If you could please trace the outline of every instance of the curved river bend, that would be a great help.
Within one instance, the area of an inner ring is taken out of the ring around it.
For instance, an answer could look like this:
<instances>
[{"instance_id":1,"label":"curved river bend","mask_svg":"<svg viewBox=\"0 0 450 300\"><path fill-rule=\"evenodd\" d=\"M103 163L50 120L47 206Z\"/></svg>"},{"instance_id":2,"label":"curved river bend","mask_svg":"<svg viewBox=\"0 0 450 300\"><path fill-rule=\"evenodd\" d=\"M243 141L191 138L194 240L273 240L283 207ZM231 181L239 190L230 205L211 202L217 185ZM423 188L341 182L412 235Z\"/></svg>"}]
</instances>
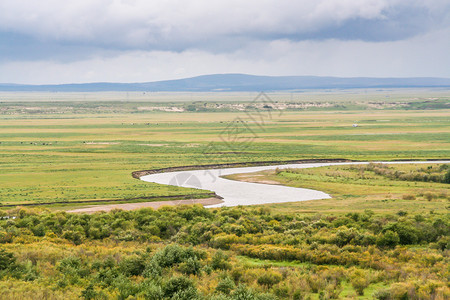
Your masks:
<instances>
[{"instance_id":1,"label":"curved river bend","mask_svg":"<svg viewBox=\"0 0 450 300\"><path fill-rule=\"evenodd\" d=\"M356 165L367 164L370 162L348 162L344 163L318 163L296 164L265 166L234 168L183 171L160 173L143 176L140 179L144 181L162 184L193 188L206 189L214 192L223 198L223 203L207 207L249 205L315 200L331 198L331 196L323 192L315 190L277 185L244 182L225 179L220 177L221 176L242 173L249 173L267 170L291 168L308 168L339 165ZM403 161L399 162L380 162L385 164L436 163L450 163L450 161Z\"/></svg>"}]
</instances>

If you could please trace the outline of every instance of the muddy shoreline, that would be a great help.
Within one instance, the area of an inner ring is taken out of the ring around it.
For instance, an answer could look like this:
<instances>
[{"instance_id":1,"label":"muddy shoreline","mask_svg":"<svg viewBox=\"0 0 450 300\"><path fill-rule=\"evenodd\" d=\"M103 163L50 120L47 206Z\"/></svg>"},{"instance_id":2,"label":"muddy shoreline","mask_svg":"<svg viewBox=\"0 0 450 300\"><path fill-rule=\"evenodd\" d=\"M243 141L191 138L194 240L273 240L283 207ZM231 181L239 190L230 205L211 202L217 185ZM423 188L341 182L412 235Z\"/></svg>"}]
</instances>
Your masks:
<instances>
[{"instance_id":1,"label":"muddy shoreline","mask_svg":"<svg viewBox=\"0 0 450 300\"><path fill-rule=\"evenodd\" d=\"M66 211L66 212L71 213L83 213L90 214L98 212L108 212L115 209L124 210L133 210L137 209L146 208L159 209L160 207L167 206L190 205L199 204L205 206L219 204L223 202L220 198L211 197L213 198L196 199L182 200L174 200L160 201L150 202L128 203L121 204L99 205L95 205L88 207L75 209Z\"/></svg>"},{"instance_id":2,"label":"muddy shoreline","mask_svg":"<svg viewBox=\"0 0 450 300\"><path fill-rule=\"evenodd\" d=\"M168 199L165 201L174 200L190 200L195 199L197 200L207 198L215 198L219 200L222 198L213 192L209 193L195 194L167 195L169 196L157 196L141 197L122 199L106 199L78 201L51 202L41 203L30 203L10 204L0 205L0 208L5 207L10 207L33 206L51 205L72 204L89 204L102 203L123 202L127 202L139 200L149 200ZM134 203L144 203L145 201L139 202L131 202ZM158 202L156 201L150 201L153 202Z\"/></svg>"}]
</instances>

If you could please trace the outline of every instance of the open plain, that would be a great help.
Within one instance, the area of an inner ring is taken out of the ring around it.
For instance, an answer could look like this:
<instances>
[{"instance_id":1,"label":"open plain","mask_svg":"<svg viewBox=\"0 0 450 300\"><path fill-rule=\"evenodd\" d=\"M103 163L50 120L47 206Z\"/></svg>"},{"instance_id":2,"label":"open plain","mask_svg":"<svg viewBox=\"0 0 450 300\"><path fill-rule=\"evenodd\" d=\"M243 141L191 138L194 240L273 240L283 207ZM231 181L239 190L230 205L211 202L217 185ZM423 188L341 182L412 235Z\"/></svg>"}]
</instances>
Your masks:
<instances>
[{"instance_id":1,"label":"open plain","mask_svg":"<svg viewBox=\"0 0 450 300\"><path fill-rule=\"evenodd\" d=\"M223 99L211 100L211 94L164 95L152 102L148 95L126 94L50 94L1 94L0 107L0 299L272 299L448 299L449 227L449 192L450 168L448 164L430 162L450 159L450 95L444 91L396 91L263 94L265 100L255 100L257 93L219 94ZM307 169L288 168L241 174L219 174L229 179L318 190L330 195L319 200L247 206L205 208L191 203L218 204L218 199L188 171L207 164L213 171L232 166L246 167L314 160L395 161L422 161L418 164L375 164L331 166ZM184 175L168 178L170 185L140 181L138 176L185 169ZM189 183L190 188L176 186Z\"/></svg>"}]
</instances>

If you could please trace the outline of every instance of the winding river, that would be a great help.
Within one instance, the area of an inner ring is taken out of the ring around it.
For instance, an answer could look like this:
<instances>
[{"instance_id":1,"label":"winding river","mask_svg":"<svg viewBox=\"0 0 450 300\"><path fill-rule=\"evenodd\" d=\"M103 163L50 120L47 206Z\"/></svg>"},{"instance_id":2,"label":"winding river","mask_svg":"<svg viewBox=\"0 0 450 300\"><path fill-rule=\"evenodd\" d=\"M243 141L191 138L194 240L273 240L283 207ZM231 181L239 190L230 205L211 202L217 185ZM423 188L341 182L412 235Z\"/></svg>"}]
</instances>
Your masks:
<instances>
[{"instance_id":1,"label":"winding river","mask_svg":"<svg viewBox=\"0 0 450 300\"><path fill-rule=\"evenodd\" d=\"M182 171L152 174L140 177L142 181L185 187L203 189L212 191L223 198L223 202L219 204L207 207L250 205L315 200L331 198L331 196L321 191L277 185L244 182L225 179L220 176L242 173L249 173L267 170L291 168L308 168L339 165L356 165L367 164L370 162L345 162L341 163L318 163L290 164L266 166L232 168L201 170ZM381 162L385 164L436 163L450 163L450 161L402 161L398 162Z\"/></svg>"}]
</instances>

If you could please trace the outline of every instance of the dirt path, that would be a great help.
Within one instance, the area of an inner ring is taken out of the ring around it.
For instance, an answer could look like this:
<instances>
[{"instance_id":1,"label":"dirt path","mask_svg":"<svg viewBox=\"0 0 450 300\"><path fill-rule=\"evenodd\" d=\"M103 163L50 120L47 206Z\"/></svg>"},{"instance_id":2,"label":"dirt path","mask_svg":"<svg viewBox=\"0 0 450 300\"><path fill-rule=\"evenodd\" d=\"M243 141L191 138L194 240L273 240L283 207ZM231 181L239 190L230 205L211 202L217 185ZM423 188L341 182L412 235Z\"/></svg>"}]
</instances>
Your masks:
<instances>
[{"instance_id":1,"label":"dirt path","mask_svg":"<svg viewBox=\"0 0 450 300\"><path fill-rule=\"evenodd\" d=\"M118 204L102 205L98 205L82 208L66 211L69 213L86 213L88 214L102 211L107 212L115 209L128 210L132 210L151 207L149 208L157 209L163 206L172 206L185 204L187 205L196 204L200 204L204 206L218 204L222 203L223 201L217 198L207 198L203 199L178 200L166 201L147 202L133 203Z\"/></svg>"}]
</instances>

